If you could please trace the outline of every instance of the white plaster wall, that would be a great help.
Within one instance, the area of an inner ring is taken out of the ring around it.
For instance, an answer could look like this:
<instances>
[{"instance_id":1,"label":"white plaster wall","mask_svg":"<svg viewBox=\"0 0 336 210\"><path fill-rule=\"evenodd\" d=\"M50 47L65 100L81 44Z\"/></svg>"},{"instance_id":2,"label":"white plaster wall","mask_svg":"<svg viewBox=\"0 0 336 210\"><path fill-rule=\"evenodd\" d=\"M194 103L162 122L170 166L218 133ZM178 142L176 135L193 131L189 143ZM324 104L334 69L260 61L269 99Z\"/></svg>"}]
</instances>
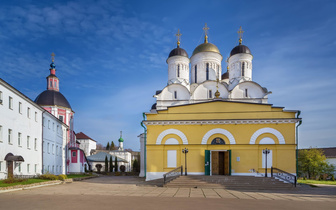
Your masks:
<instances>
[{"instance_id":1,"label":"white plaster wall","mask_svg":"<svg viewBox=\"0 0 336 210\"><path fill-rule=\"evenodd\" d=\"M231 83L234 79L241 80L239 79L250 80L248 81L252 80L252 62L253 56L250 54L242 53L231 56L229 59L229 80ZM244 78L242 75L242 62L245 62L245 69Z\"/></svg>"},{"instance_id":2,"label":"white plaster wall","mask_svg":"<svg viewBox=\"0 0 336 210\"><path fill-rule=\"evenodd\" d=\"M90 139L78 139L76 140L80 142L80 149L84 150L84 152L86 156L90 156L90 151L93 150L91 149L96 150L96 142Z\"/></svg>"},{"instance_id":3,"label":"white plaster wall","mask_svg":"<svg viewBox=\"0 0 336 210\"><path fill-rule=\"evenodd\" d=\"M45 121L50 122L50 126L48 128L48 123L45 123L43 127L43 164L44 168L43 173L50 173L58 175L65 173L64 169L65 159L64 150L66 146L66 140L63 134L63 123L57 119L48 112L44 112L43 115ZM48 143L49 145L49 151L48 148Z\"/></svg>"},{"instance_id":4,"label":"white plaster wall","mask_svg":"<svg viewBox=\"0 0 336 210\"><path fill-rule=\"evenodd\" d=\"M190 95L189 91L185 86L178 84L173 84L165 87L159 95L157 95L157 110L159 110L168 106L184 104L189 103ZM174 94L175 90L177 93L177 99L175 99Z\"/></svg>"},{"instance_id":5,"label":"white plaster wall","mask_svg":"<svg viewBox=\"0 0 336 210\"><path fill-rule=\"evenodd\" d=\"M260 85L254 82L248 81L240 83L231 91L231 98L234 99L238 99L236 98L243 99L260 99L265 97L267 93L264 91ZM245 89L249 90L248 91L248 97L245 97Z\"/></svg>"},{"instance_id":6,"label":"white plaster wall","mask_svg":"<svg viewBox=\"0 0 336 210\"><path fill-rule=\"evenodd\" d=\"M194 91L191 97L192 101L193 100L211 99L215 98L215 94L217 90L217 82L215 81L207 81L202 84L199 85ZM229 96L229 92L225 86L223 84L219 83L218 86L218 90L220 93L220 98L228 98ZM213 91L212 92L212 98L209 98L209 90Z\"/></svg>"},{"instance_id":7,"label":"white plaster wall","mask_svg":"<svg viewBox=\"0 0 336 210\"><path fill-rule=\"evenodd\" d=\"M123 159L129 162L127 163L119 163L118 161L118 169L120 172L120 165L123 164L124 164L126 168L126 172L128 172L132 171L132 156L130 152L124 151L109 151L110 154Z\"/></svg>"},{"instance_id":8,"label":"white plaster wall","mask_svg":"<svg viewBox=\"0 0 336 210\"><path fill-rule=\"evenodd\" d=\"M21 163L21 172L19 172L17 164L14 164L14 174L21 175L34 175L41 174L42 168L42 113L43 109L14 89L10 86L0 80L0 90L2 97L2 103L0 103L0 124L1 128L0 135L0 162L1 164L0 179L3 179L7 177L7 167L6 162L4 159L7 154L11 153L14 155L20 155L24 158L24 162ZM8 129L12 129L12 138L11 143L8 142ZM9 96L13 98L13 108L9 110ZM18 133L21 132L21 145L18 144ZM19 101L22 105L22 112L19 114ZM27 116L27 108L30 107L30 117ZM27 136L30 136L29 148L27 145ZM27 164L29 164L29 173L27 170ZM35 149L35 139L37 140ZM35 119L35 112L37 113ZM36 172L35 169L35 164L36 166Z\"/></svg>"},{"instance_id":9,"label":"white plaster wall","mask_svg":"<svg viewBox=\"0 0 336 210\"><path fill-rule=\"evenodd\" d=\"M183 80L185 80L186 83L189 84L189 58L182 56L175 56L168 58L167 62L168 64L168 84L171 84ZM177 77L177 73L178 65L180 65L180 75L181 76Z\"/></svg>"},{"instance_id":10,"label":"white plaster wall","mask_svg":"<svg viewBox=\"0 0 336 210\"><path fill-rule=\"evenodd\" d=\"M205 81L206 79L206 63L209 63L209 80L216 80L219 74L219 80L221 80L222 70L221 64L222 58L222 57L219 53L211 52L201 52L196 54L191 57L191 83L195 83L195 65L197 65L197 83L201 83Z\"/></svg>"}]
</instances>

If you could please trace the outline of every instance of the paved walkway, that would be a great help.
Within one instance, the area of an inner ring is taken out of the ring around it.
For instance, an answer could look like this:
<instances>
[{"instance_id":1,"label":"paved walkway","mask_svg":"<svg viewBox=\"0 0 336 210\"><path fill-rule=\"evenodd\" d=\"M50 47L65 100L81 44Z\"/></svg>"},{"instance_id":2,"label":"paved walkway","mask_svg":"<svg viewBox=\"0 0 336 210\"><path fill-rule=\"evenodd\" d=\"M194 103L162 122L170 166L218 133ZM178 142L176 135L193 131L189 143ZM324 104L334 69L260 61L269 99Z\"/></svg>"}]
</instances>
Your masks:
<instances>
[{"instance_id":1,"label":"paved walkway","mask_svg":"<svg viewBox=\"0 0 336 210\"><path fill-rule=\"evenodd\" d=\"M263 205L273 206L273 209L283 209L284 205L294 204L289 206L290 208L295 206L303 208L305 205L307 209L319 208L330 209L336 205L336 187L331 186L327 186L315 188L307 187L303 187L292 190L284 190L275 192L267 191L241 191L221 189L175 188L169 188L145 186L137 186L135 185L144 181L136 177L101 177L92 179L68 184L49 186L5 193L0 194L0 209L19 209L22 201L31 202L44 198L51 202L57 202L55 208L60 207L65 208L64 203L68 198L80 199L71 202L83 201L84 198L88 200L95 199L100 200L104 197L108 200L113 200L117 202L124 200L143 202L147 201L154 204L158 201L167 201L167 210L170 203L180 202L180 198L193 206L204 205L206 200L221 204L228 203L243 205L249 203L254 205L258 205L258 209ZM142 206L134 205L135 209L142 209L147 205ZM195 201L205 201L201 204L196 205ZM24 204L24 209L30 209ZM44 208L35 206L34 209ZM14 205L16 208L9 208ZM150 209L159 209L154 207ZM162 205L161 209L165 209ZM186 204L181 203L182 206Z\"/></svg>"}]
</instances>

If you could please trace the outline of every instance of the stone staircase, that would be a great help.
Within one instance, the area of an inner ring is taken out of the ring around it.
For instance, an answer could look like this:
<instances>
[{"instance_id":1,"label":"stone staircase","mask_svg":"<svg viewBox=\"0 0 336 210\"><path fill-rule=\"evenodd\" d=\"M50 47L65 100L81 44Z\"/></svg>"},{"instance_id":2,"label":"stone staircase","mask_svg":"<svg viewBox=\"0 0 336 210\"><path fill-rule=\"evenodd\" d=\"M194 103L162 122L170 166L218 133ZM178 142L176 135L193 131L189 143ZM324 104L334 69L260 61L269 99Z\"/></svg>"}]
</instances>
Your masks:
<instances>
[{"instance_id":1,"label":"stone staircase","mask_svg":"<svg viewBox=\"0 0 336 210\"><path fill-rule=\"evenodd\" d=\"M221 188L233 190L274 190L291 189L296 188L292 184L283 182L279 180L272 177L263 177L241 176L202 176L190 175L188 176L181 176L166 184L165 187L172 188Z\"/></svg>"}]
</instances>

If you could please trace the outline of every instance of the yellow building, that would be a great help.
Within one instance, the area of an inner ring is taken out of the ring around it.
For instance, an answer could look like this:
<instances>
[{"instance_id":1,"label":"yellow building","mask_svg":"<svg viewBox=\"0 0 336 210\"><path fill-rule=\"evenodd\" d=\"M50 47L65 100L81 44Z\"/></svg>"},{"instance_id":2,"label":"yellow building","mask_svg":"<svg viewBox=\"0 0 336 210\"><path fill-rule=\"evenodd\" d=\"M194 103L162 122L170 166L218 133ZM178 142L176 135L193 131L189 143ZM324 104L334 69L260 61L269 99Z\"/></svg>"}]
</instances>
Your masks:
<instances>
[{"instance_id":1,"label":"yellow building","mask_svg":"<svg viewBox=\"0 0 336 210\"><path fill-rule=\"evenodd\" d=\"M164 174L180 166L187 167L188 175L239 175L260 176L265 175L265 168L275 167L290 173L296 174L296 151L297 147L296 134L296 123L300 122L299 111L287 111L282 107L275 107L268 103L268 96L271 92L252 80L252 61L253 57L249 48L242 44L242 36L240 36L239 45L233 48L228 59L227 73L222 74L222 56L216 46L208 42L207 32L209 28L205 25L204 29L205 33L204 43L196 47L190 59L186 51L180 47L180 33L176 34L178 38L177 47L171 51L167 60L168 66L168 85L162 90L155 92L156 102L149 113L144 114L145 135L141 135L142 141L142 159L144 168L141 173L148 180L162 178ZM189 151L186 155L182 152L185 148ZM269 153L264 155L266 148ZM238 33L242 35L241 28Z\"/></svg>"}]
</instances>

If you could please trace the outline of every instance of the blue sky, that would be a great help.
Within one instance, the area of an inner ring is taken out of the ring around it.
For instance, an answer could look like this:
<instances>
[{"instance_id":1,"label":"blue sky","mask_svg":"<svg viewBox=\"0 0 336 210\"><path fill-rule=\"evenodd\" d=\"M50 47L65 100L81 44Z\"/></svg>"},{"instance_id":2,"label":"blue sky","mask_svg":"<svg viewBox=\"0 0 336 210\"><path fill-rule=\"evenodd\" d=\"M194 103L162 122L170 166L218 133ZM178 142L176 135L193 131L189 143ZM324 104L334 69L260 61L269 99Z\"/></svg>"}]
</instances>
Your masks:
<instances>
[{"instance_id":1,"label":"blue sky","mask_svg":"<svg viewBox=\"0 0 336 210\"><path fill-rule=\"evenodd\" d=\"M302 110L303 123L300 127L300 148L336 146L336 68L336 28L335 1L306 0L302 1L226 1L222 0L216 1L149 1L133 0L125 1L94 0L53 1L13 0L0 2L0 77L34 100L39 93L46 89L46 77L49 73L50 53L55 52L56 73L60 80L60 90L67 98L75 112L75 132L83 132L105 146L108 140L116 143L121 129L125 140L124 146L138 151L140 147L137 136L144 130L140 127L143 112L147 112L155 101L153 97L155 91L163 88L167 82L167 67L166 60L169 53L176 45L176 33L179 28L182 34L181 45L191 56L193 49L203 42L203 27L206 22L209 27L209 41L217 46L224 58L228 56L232 48L238 44L237 31L241 25L244 31L243 43L251 49L253 56L253 80L274 93L269 96L269 103L291 110Z\"/></svg>"}]
</instances>

